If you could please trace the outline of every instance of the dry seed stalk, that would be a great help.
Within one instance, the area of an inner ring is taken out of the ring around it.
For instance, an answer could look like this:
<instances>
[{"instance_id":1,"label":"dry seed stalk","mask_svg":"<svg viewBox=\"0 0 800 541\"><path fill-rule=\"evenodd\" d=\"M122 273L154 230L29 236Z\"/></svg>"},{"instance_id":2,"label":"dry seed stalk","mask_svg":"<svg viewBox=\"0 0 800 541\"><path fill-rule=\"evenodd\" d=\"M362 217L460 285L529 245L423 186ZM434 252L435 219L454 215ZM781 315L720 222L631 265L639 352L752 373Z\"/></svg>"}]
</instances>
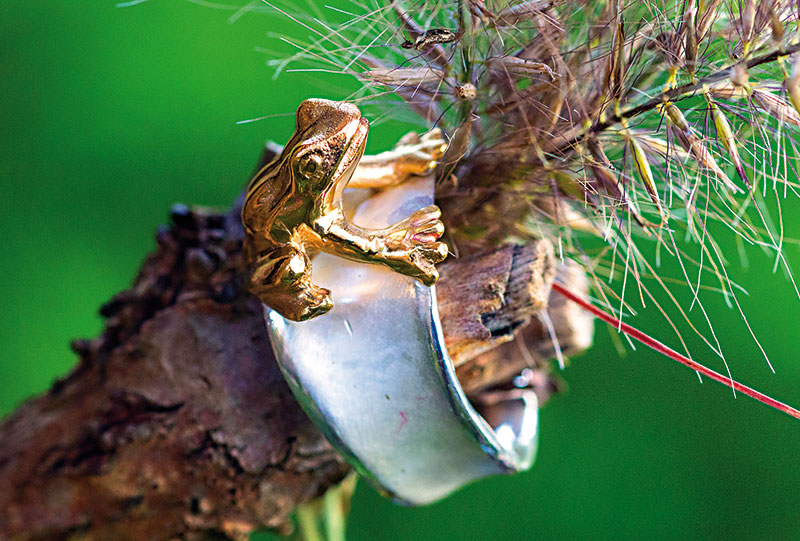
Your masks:
<instances>
[{"instance_id":1,"label":"dry seed stalk","mask_svg":"<svg viewBox=\"0 0 800 541\"><path fill-rule=\"evenodd\" d=\"M365 107L374 102L379 116L394 111L398 99L417 111L421 129L436 124L454 139L454 150L443 167L439 195L452 245L462 254L502 241L549 237L559 248L561 256L579 262L594 281L595 295L627 307L631 290L666 314L686 314L639 245L655 240L661 256L676 259L684 273L674 279L685 282L692 293L692 304L703 307L705 280L718 282L730 306L738 306L736 287L725 271L729 265L707 226L709 219L730 225L741 238L764 247L783 260L779 238L763 205L763 193L754 193L750 178L779 195L796 184L792 177L798 157L792 153L800 121L800 77L793 61L791 76L781 76L782 59L799 51L795 7L785 2L744 0L734 9L719 0L641 2L563 0L430 2L362 0L358 11L328 22L309 42L296 44L300 51L293 60L326 63L365 82L353 98ZM683 326L704 338L720 356L711 321L700 329L687 317ZM585 225L578 231L556 216L579 212ZM608 245L602 249L589 249L599 231ZM308 16L303 22L313 29L316 21ZM781 96L784 81L789 102ZM642 269L654 276L646 281Z\"/></svg>"}]
</instances>

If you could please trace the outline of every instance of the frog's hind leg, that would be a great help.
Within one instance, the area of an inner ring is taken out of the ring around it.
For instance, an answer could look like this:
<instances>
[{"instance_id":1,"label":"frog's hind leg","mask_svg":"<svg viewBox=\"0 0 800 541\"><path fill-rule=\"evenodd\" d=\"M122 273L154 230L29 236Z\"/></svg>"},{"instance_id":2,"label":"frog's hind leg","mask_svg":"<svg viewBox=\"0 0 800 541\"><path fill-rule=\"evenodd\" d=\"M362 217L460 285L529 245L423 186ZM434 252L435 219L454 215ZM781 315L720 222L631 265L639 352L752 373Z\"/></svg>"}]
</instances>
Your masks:
<instances>
[{"instance_id":1,"label":"frog's hind leg","mask_svg":"<svg viewBox=\"0 0 800 541\"><path fill-rule=\"evenodd\" d=\"M380 189L399 184L416 175L426 175L432 172L447 148L447 144L443 139L441 130L434 129L421 137L414 132L410 132L401 138L392 150L375 155L364 155L346 186L352 188L376 188Z\"/></svg>"},{"instance_id":2,"label":"frog's hind leg","mask_svg":"<svg viewBox=\"0 0 800 541\"><path fill-rule=\"evenodd\" d=\"M262 254L255 262L254 269L250 277L250 291L264 303L288 319L299 321L307 320L330 311L333 305L329 290L314 285L311 281L311 263L305 252L292 246L285 246Z\"/></svg>"}]
</instances>

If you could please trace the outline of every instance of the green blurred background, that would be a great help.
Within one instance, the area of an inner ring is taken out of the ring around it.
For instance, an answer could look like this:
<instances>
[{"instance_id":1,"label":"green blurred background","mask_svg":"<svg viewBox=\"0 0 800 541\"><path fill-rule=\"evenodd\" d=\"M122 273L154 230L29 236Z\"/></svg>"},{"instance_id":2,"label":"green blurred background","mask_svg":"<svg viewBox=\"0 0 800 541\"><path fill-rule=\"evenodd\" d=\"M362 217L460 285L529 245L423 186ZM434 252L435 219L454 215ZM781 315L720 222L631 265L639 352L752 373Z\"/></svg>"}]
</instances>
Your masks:
<instances>
[{"instance_id":1,"label":"green blurred background","mask_svg":"<svg viewBox=\"0 0 800 541\"><path fill-rule=\"evenodd\" d=\"M76 357L66 347L71 338L96 336L102 325L96 309L115 292L129 285L139 262L154 245L153 234L174 202L226 206L244 185L265 139L286 140L293 124L291 115L237 126L237 120L292 112L303 97L344 98L357 86L343 75L284 74L275 81L259 46L285 53L290 49L267 34L275 30L304 35L280 16L250 13L231 22L232 10L184 0L151 0L123 9L110 0L1 0L0 5L0 119L1 237L5 254L0 270L0 344L0 412L4 414L72 368ZM535 467L528 474L482 481L433 506L419 509L397 508L361 483L355 496L349 531L349 539L687 538L800 538L799 494L800 468L800 423L710 382L701 385L694 373L644 349L620 358L605 327L597 326L597 345L563 372L570 391L552 400L542 412L540 453ZM777 371L772 376L736 312L712 301L713 317L735 377L792 403L800 405L799 303L784 275L771 273L771 261L754 249L747 271L730 270L750 294L742 302ZM387 122L373 129L370 151L385 149L399 132ZM676 342L662 318L645 316L635 322L670 343ZM800 231L800 206L793 201L784 206L787 231ZM688 339L697 359L724 370L698 339ZM797 245L788 245L787 258L800 263ZM729 239L721 241L725 253L736 253Z\"/></svg>"}]
</instances>

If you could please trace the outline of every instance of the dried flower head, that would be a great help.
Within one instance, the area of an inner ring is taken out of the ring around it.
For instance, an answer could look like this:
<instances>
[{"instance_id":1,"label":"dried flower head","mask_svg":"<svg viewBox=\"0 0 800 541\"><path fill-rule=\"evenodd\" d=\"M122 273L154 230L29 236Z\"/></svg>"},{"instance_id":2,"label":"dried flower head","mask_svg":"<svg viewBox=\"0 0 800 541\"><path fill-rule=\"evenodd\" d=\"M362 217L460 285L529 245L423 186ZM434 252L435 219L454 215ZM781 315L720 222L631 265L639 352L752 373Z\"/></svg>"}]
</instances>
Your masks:
<instances>
[{"instance_id":1,"label":"dried flower head","mask_svg":"<svg viewBox=\"0 0 800 541\"><path fill-rule=\"evenodd\" d=\"M352 99L362 105L402 102L417 114L419 122L440 127L453 141L441 168L443 182L437 195L447 222L451 246L462 254L507 240L552 239L561 257L579 262L593 282L596 301L622 318L634 312L630 295L658 306L683 344L683 338L669 316L677 312L717 355L725 359L704 303L710 289L720 293L751 328L738 302L738 288L725 269L729 264L711 233L724 223L740 243L762 247L792 276L783 254L784 240L779 201L796 190L796 139L800 118L797 9L778 0L737 2L656 0L636 2L573 0L484 1L354 0L355 10L328 22L302 15L299 7L290 8L294 17L316 34L289 60L324 64L327 69L354 75L366 83ZM676 278L659 276L659 262L671 257L681 272ZM691 291L691 307L682 306L670 290L681 283ZM707 329L701 330L686 313L697 306Z\"/></svg>"}]
</instances>

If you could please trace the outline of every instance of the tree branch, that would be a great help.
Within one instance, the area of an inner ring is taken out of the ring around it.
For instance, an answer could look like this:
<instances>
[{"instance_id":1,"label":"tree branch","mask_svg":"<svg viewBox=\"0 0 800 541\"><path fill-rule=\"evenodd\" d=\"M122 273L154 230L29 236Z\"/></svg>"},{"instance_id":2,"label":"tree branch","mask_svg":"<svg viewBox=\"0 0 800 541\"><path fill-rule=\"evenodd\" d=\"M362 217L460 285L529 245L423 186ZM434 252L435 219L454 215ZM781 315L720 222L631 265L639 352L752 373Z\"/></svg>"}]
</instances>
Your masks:
<instances>
[{"instance_id":1,"label":"tree branch","mask_svg":"<svg viewBox=\"0 0 800 541\"><path fill-rule=\"evenodd\" d=\"M226 214L178 205L173 209L171 225L158 231L156 251L145 260L131 289L117 295L100 310L106 319L104 333L94 340L76 340L72 346L82 359L74 371L44 394L21 405L0 427L0 539L44 539L74 536L86 539L204 538L211 531L231 539L245 539L254 528L290 529L289 514L298 503L311 500L342 479L350 470L303 413L289 391L274 360L259 302L243 289L245 270L241 249L242 234L238 204ZM439 298L450 314L443 317L450 339L457 339L474 354L460 356L463 363L476 353L512 337L545 303L552 281L553 249L544 243L526 247L508 247L443 265ZM456 321L476 320L490 326L479 347L472 347L467 333ZM492 378L470 375L470 388L477 392L503 380L490 370ZM503 364L506 358L487 363Z\"/></svg>"}]
</instances>

